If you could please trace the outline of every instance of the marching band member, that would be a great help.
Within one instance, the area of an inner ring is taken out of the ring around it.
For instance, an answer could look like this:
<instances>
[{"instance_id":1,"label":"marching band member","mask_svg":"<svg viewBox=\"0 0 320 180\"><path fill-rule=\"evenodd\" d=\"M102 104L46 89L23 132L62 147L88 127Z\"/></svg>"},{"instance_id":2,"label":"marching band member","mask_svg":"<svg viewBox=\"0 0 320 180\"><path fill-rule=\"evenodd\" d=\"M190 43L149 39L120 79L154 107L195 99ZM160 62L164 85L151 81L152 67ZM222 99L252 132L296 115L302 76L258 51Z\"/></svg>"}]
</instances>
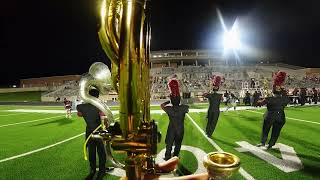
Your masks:
<instances>
[{"instance_id":1,"label":"marching band member","mask_svg":"<svg viewBox=\"0 0 320 180\"><path fill-rule=\"evenodd\" d=\"M221 77L219 76L214 76L212 80L214 81L212 82L213 88L213 93L206 93L205 92L204 97L208 98L209 102L209 106L207 116L208 121L207 122L206 131L206 135L209 137L211 137L215 129L216 125L217 124L220 112L219 107L220 109L220 105L222 98L222 94L218 94L217 91L218 91L221 84Z\"/></svg>"},{"instance_id":2,"label":"marching band member","mask_svg":"<svg viewBox=\"0 0 320 180\"><path fill-rule=\"evenodd\" d=\"M235 110L236 110L237 104L239 101L239 99L232 93L230 93L230 97L229 102L227 105L225 112L228 112L229 109L232 108Z\"/></svg>"},{"instance_id":3,"label":"marching band member","mask_svg":"<svg viewBox=\"0 0 320 180\"><path fill-rule=\"evenodd\" d=\"M113 169L112 167L106 167L106 155L105 148L103 142L99 139L90 138L87 145L88 147L89 153L90 171L89 175L84 179L88 180L92 180L95 175L96 171L96 152L98 152L99 162L99 171L96 178L98 180L102 180L105 175L107 171L109 171ZM77 105L77 113L79 117L83 117L86 123L86 132L85 134L86 140L92 132L101 125L101 119L106 117L105 116L98 108L97 109L94 105L87 103L83 103L85 104L81 104ZM95 89L91 89L89 92L90 95L94 97L99 98L99 91Z\"/></svg>"},{"instance_id":4,"label":"marching band member","mask_svg":"<svg viewBox=\"0 0 320 180\"><path fill-rule=\"evenodd\" d=\"M262 100L259 100L258 104L267 106L267 110L265 114L264 115L264 120L262 129L261 142L261 143L257 145L258 147L263 146L265 146L265 144L267 140L269 132L272 126L272 133L267 148L268 149L275 145L276 142L280 134L282 128L285 123L285 114L284 109L290 101L285 92L286 92L284 88L282 87L284 83L286 77L286 73L284 72L279 71L279 72L275 74L274 79L273 92L274 96L268 97Z\"/></svg>"},{"instance_id":5,"label":"marching band member","mask_svg":"<svg viewBox=\"0 0 320 180\"><path fill-rule=\"evenodd\" d=\"M72 103L69 99L68 101L67 98L64 98L64 105L66 112L66 118L71 118L71 115Z\"/></svg>"},{"instance_id":6,"label":"marching band member","mask_svg":"<svg viewBox=\"0 0 320 180\"><path fill-rule=\"evenodd\" d=\"M171 158L171 154L173 143L175 146L173 156L178 156L180 151L183 138L184 134L184 121L185 115L189 110L189 106L185 105L180 105L180 101L181 97L180 98L179 84L177 80L175 79L171 79L168 84L171 92L170 95L170 101L165 102L161 104L161 108L168 114L169 118L169 123L168 127L165 141L166 145L166 150L164 159L167 160ZM172 106L166 106L171 102Z\"/></svg>"}]
</instances>

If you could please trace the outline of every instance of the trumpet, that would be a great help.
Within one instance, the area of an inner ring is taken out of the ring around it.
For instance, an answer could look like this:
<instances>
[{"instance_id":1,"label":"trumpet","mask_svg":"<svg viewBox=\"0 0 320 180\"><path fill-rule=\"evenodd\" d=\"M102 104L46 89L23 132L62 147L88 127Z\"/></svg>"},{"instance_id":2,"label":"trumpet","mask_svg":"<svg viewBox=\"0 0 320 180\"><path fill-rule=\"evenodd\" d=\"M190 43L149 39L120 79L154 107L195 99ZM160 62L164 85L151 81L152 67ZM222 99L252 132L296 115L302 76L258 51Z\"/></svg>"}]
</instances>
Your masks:
<instances>
[{"instance_id":1,"label":"trumpet","mask_svg":"<svg viewBox=\"0 0 320 180\"><path fill-rule=\"evenodd\" d=\"M111 127L114 119L109 107L102 101L89 95L89 90L93 88L99 90L101 94L105 94L112 88L118 93L120 104L119 116L122 135L117 135L110 131L110 127L105 127L103 121L101 122L102 130L98 130L92 137L101 139L104 143L108 158L114 166L125 170L127 179L132 180L136 180L143 179L143 174L148 173L157 174L155 161L155 157L157 152L157 145L160 141L161 136L155 121L150 119L150 87L149 83L150 51L150 40L151 36L150 15L151 4L150 0L98 0L99 24L98 34L101 45L104 51L111 62L111 71L104 63L98 62L93 64L90 68L88 74L84 75L80 81L80 96L84 102L93 104L95 106L106 115ZM126 152L127 156L123 165L113 157L111 150L117 151ZM212 167L212 163L206 163L207 168Z\"/></svg>"}]
</instances>

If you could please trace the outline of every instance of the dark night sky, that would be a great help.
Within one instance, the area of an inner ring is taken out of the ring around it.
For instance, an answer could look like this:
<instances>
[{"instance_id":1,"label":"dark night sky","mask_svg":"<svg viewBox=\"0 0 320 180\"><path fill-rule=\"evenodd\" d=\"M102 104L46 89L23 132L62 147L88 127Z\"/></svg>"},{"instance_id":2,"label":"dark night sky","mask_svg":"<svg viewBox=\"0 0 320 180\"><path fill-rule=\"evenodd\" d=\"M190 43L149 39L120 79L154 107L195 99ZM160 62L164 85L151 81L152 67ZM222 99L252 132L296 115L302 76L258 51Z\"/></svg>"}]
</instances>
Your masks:
<instances>
[{"instance_id":1,"label":"dark night sky","mask_svg":"<svg viewBox=\"0 0 320 180\"><path fill-rule=\"evenodd\" d=\"M262 0L258 1L250 0L199 0L195 1L169 0L152 0L152 50L185 49L214 49L221 48L220 37L222 29L216 14L216 8L219 7L227 23L230 27L234 21L238 17L241 33L241 41L256 50L257 54L241 54L243 58L271 59L278 59L290 64L311 67L320 67L320 47L319 43L320 37L320 13L318 9L320 2L316 0L294 1ZM20 78L26 78L57 75L80 74L86 72L91 64L96 61L108 61L101 49L97 36L95 10L95 0L33 0L27 1L5 0L0 3L0 16L1 20L0 37L0 58L1 62L0 81L0 86L17 83Z\"/></svg>"}]
</instances>

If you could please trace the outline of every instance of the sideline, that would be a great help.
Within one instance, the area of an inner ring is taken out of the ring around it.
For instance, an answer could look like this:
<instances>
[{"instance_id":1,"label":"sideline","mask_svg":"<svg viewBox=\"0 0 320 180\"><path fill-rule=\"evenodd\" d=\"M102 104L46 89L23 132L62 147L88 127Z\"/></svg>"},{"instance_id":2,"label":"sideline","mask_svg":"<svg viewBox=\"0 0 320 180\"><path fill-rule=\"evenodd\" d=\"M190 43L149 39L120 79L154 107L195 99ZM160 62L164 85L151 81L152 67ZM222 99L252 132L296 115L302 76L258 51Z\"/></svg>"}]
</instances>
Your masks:
<instances>
[{"instance_id":1,"label":"sideline","mask_svg":"<svg viewBox=\"0 0 320 180\"><path fill-rule=\"evenodd\" d=\"M216 149L220 152L224 152L221 147L214 142L211 138L207 137L205 133L193 119L189 114L186 114L186 115L190 120L196 127L201 133L214 147ZM240 166L239 172L245 179L250 180L254 180L254 178L247 172L241 167Z\"/></svg>"},{"instance_id":2,"label":"sideline","mask_svg":"<svg viewBox=\"0 0 320 180\"><path fill-rule=\"evenodd\" d=\"M0 160L0 163L15 159L29 155L35 153L45 150L50 148L64 143L79 137L83 135L84 135L84 133L80 133L82 134L79 134L75 136L69 138L58 142L54 144L49 145L35 150L31 151L21 154L7 158L3 159Z\"/></svg>"},{"instance_id":3,"label":"sideline","mask_svg":"<svg viewBox=\"0 0 320 180\"><path fill-rule=\"evenodd\" d=\"M60 116L56 116L44 118L34 120L21 122L8 124L2 125L0 125L0 128L10 126L22 124L30 123L40 121L48 120L49 119L53 119L59 117L64 117L64 115L62 116L61 114Z\"/></svg>"},{"instance_id":4,"label":"sideline","mask_svg":"<svg viewBox=\"0 0 320 180\"><path fill-rule=\"evenodd\" d=\"M285 118L287 119L291 119L289 120L304 122L316 124L320 125L320 123L318 122L311 121L300 119L288 117ZM260 114L264 114L264 113L256 111L249 110L245 110L252 113Z\"/></svg>"}]
</instances>

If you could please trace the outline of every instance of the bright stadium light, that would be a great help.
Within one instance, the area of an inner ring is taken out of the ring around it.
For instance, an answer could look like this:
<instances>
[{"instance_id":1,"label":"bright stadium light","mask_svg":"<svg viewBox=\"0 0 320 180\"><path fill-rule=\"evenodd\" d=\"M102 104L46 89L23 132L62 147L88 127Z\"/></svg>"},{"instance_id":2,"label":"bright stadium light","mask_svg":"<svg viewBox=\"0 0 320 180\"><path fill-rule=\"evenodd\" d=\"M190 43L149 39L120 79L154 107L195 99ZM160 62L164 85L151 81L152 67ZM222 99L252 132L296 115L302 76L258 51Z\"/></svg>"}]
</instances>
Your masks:
<instances>
[{"instance_id":1,"label":"bright stadium light","mask_svg":"<svg viewBox=\"0 0 320 180\"><path fill-rule=\"evenodd\" d=\"M237 60L240 60L239 56L237 52L241 47L240 36L238 25L238 19L236 19L231 29L229 30L225 24L224 20L222 16L221 12L217 7L217 14L221 24L224 32L223 37L224 55L226 55L228 51L231 51L233 53Z\"/></svg>"},{"instance_id":2,"label":"bright stadium light","mask_svg":"<svg viewBox=\"0 0 320 180\"><path fill-rule=\"evenodd\" d=\"M232 30L224 32L223 38L223 42L224 48L225 50L234 49L239 49L240 47L240 45L239 34L237 30L230 29Z\"/></svg>"}]
</instances>

